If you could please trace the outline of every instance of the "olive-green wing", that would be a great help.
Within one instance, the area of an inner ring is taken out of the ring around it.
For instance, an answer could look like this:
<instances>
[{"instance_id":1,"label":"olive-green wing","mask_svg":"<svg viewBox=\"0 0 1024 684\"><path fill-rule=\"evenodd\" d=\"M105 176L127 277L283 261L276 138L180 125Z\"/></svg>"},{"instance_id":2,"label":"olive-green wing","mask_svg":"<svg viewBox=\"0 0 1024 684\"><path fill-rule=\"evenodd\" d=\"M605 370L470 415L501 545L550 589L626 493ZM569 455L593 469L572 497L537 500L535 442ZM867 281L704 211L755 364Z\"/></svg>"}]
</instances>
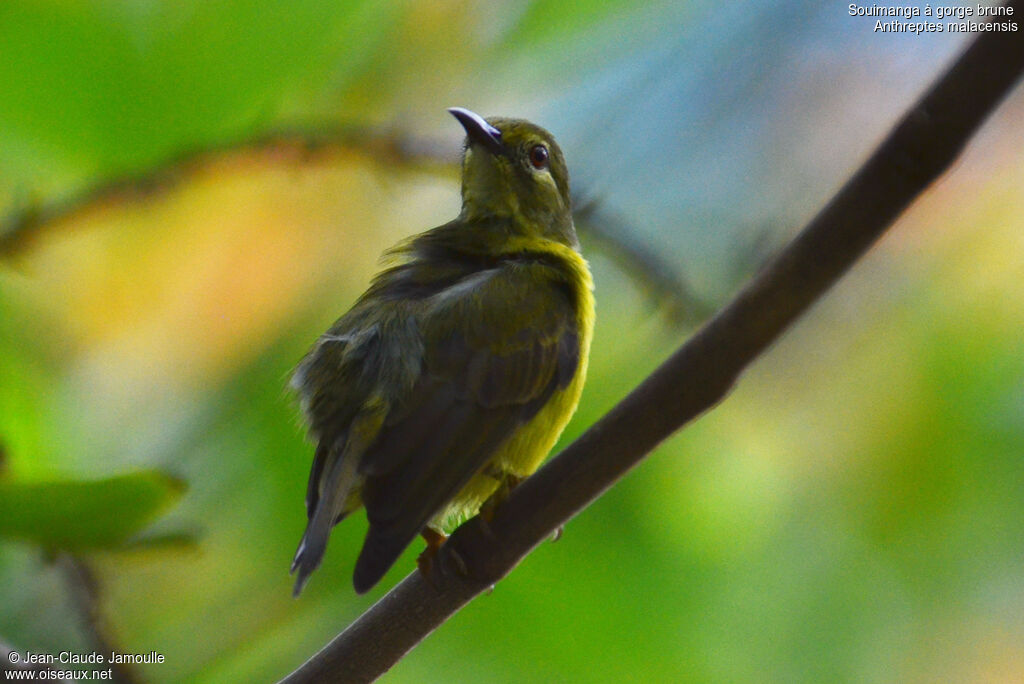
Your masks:
<instances>
[{"instance_id":1,"label":"olive-green wing","mask_svg":"<svg viewBox=\"0 0 1024 684\"><path fill-rule=\"evenodd\" d=\"M549 266L539 264L510 264L475 273L425 301L419 324L424 349L422 373L409 395L392 409L377 441L369 447L359 467L364 479L362 494L370 525L355 571L354 584L359 593L372 587L435 514L462 489L518 427L533 417L556 390L569 384L579 364L579 346L574 303L570 292L560 284Z\"/></svg>"},{"instance_id":2,"label":"olive-green wing","mask_svg":"<svg viewBox=\"0 0 1024 684\"><path fill-rule=\"evenodd\" d=\"M357 316L342 317L327 333L322 336L296 369L291 382L293 389L299 394L310 429L317 442L317 446L307 486L306 504L308 517L312 518L321 496L321 480L331 453L339 453L346 441L349 427L362 408L372 388L361 376L362 367L380 362L373 358L373 351L381 347L381 337L378 325L366 323Z\"/></svg>"},{"instance_id":3,"label":"olive-green wing","mask_svg":"<svg viewBox=\"0 0 1024 684\"><path fill-rule=\"evenodd\" d=\"M384 345L380 324L369 321L356 310L341 319L318 342L296 369L292 383L299 395L317 446L308 482L306 502L308 522L290 569L297 575L294 593L298 595L309 576L319 565L323 557L331 528L349 512L349 494L358 487L357 467L368 444L376 438L387 407L372 394L379 383L371 381L376 374L366 370L388 368L392 377L401 372L402 359L383 358L382 353L404 348L401 335L391 335L390 345ZM388 320L388 311L381 311L381 324ZM413 382L419 374L406 369Z\"/></svg>"}]
</instances>

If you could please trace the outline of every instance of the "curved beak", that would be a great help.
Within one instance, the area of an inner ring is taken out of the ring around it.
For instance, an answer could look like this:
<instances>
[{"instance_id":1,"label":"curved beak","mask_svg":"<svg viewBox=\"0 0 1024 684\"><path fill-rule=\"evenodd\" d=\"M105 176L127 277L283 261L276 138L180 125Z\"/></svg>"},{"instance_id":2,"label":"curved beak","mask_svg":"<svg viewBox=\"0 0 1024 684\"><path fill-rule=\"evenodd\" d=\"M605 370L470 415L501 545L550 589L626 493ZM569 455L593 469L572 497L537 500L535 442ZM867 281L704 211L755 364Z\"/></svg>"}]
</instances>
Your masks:
<instances>
[{"instance_id":1,"label":"curved beak","mask_svg":"<svg viewBox=\"0 0 1024 684\"><path fill-rule=\"evenodd\" d=\"M501 131L491 125L479 115L467 109L456 107L452 107L447 110L462 124L470 141L478 143L482 145L493 154L504 154L505 148L501 140Z\"/></svg>"}]
</instances>

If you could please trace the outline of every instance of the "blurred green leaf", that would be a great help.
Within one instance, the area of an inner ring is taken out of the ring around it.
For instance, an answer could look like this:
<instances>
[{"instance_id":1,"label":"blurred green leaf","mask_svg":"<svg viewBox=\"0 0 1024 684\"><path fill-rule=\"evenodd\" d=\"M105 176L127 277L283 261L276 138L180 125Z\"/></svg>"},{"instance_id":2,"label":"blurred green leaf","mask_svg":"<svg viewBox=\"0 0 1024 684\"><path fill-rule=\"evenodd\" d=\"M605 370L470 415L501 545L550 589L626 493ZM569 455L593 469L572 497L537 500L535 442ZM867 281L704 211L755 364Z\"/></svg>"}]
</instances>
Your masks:
<instances>
[{"instance_id":1,"label":"blurred green leaf","mask_svg":"<svg viewBox=\"0 0 1024 684\"><path fill-rule=\"evenodd\" d=\"M31 541L50 549L81 551L121 546L153 520L179 500L185 489L184 482L157 471L150 470L93 481L77 481L73 480L44 482L0 481L0 536Z\"/></svg>"}]
</instances>

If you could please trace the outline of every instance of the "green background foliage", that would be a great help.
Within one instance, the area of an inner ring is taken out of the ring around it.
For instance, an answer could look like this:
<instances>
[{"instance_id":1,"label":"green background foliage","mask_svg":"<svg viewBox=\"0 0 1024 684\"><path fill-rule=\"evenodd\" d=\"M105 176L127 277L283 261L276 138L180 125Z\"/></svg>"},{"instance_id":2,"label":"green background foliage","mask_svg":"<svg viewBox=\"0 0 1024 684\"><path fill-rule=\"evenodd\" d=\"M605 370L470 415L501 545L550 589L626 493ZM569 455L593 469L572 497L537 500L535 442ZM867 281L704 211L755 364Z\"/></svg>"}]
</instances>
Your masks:
<instances>
[{"instance_id":1,"label":"green background foliage","mask_svg":"<svg viewBox=\"0 0 1024 684\"><path fill-rule=\"evenodd\" d=\"M560 542L541 546L490 594L471 604L394 668L385 681L1009 681L1024 678L1024 274L1023 102L1018 89L949 174L913 207L842 283L753 367L723 404L675 437L568 526ZM167 662L140 670L148 682L270 681L292 670L415 566L413 547L370 596L355 596L349 578L365 524L357 515L335 530L324 564L297 602L286 570L304 524L303 492L311 454L284 382L305 348L360 294L383 248L458 212L457 174L396 163L362 149L339 147L320 154L261 148L201 157L167 184L121 190L48 224L0 264L0 638L22 651L91 650L66 588L47 552L71 547L98 576L103 612L122 651L163 653ZM551 129L563 144L577 190L618 217L617 227L677 268L705 304L717 307L826 200L964 41L964 36L883 36L829 3L429 2L154 2L15 0L0 5L0 204L11 216L119 176L145 178L169 158L296 124L375 126L430 140L456 160L461 132L444 107L531 118ZM563 444L606 411L692 331L670 324L618 259L582 236L597 281L598 319L589 383Z\"/></svg>"}]
</instances>

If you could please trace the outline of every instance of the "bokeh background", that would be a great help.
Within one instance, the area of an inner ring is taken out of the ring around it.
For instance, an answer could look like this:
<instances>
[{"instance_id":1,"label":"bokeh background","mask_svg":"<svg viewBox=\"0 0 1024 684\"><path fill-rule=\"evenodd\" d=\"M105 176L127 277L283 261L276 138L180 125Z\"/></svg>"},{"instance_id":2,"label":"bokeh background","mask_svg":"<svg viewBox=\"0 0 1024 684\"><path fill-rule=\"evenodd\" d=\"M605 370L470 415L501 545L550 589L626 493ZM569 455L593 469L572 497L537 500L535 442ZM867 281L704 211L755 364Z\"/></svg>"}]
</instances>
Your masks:
<instances>
[{"instance_id":1,"label":"bokeh background","mask_svg":"<svg viewBox=\"0 0 1024 684\"><path fill-rule=\"evenodd\" d=\"M23 651L91 651L94 636L60 560L71 554L92 573L106 637L122 652L161 652L167 661L135 672L146 682L250 682L275 680L295 668L415 566L413 547L369 596L355 596L349 578L366 522L357 515L335 530L326 559L299 600L292 600L288 565L304 524L303 496L311 452L284 383L306 348L360 294L384 249L400 238L446 221L458 211L459 126L444 111L449 105L534 119L555 133L567 154L577 194L600 206L594 223L623 242L641 246L690 288L676 304L617 249L585 232L582 241L595 273L599 315L588 386L563 444L605 412L691 332L701 315L669 315L679 301L690 313L715 309L814 214L968 39L965 35L874 34L874 19L850 17L846 3L569 0L497 3L459 1L5 0L0 15L0 360L0 641ZM757 363L723 404L675 437L570 524L559 543L542 545L506 579L451 620L387 674L388 682L707 681L1024 681L1024 212L1024 91L1017 88L954 166L835 289ZM323 136L317 146L255 143L284 128Z\"/></svg>"}]
</instances>

